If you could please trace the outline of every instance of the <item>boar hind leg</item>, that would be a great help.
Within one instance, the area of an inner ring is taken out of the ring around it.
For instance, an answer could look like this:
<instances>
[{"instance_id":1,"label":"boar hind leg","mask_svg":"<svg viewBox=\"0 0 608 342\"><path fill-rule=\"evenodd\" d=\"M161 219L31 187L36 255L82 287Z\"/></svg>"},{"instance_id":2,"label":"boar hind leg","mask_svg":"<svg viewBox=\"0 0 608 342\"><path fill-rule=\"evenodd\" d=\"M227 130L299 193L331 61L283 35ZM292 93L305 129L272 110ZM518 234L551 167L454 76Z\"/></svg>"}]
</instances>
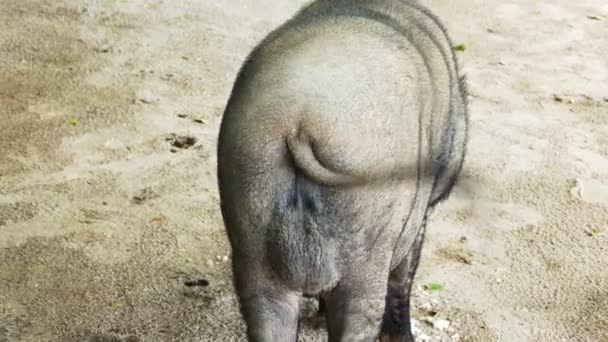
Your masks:
<instances>
[{"instance_id":1,"label":"boar hind leg","mask_svg":"<svg viewBox=\"0 0 608 342\"><path fill-rule=\"evenodd\" d=\"M298 329L299 303L300 298L298 293L273 284L270 280L265 279L258 274L254 276L251 272L245 271L235 276L237 294L239 299L241 312L247 327L248 342L297 342Z\"/></svg>"},{"instance_id":2,"label":"boar hind leg","mask_svg":"<svg viewBox=\"0 0 608 342\"><path fill-rule=\"evenodd\" d=\"M343 278L333 290L323 295L324 305L326 312L326 322L330 342L344 341L371 342L376 341L379 333L385 301L386 289L386 284L384 280L388 275L388 266L385 272L375 272L379 269L372 266L368 267L362 266L355 275Z\"/></svg>"},{"instance_id":3,"label":"boar hind leg","mask_svg":"<svg viewBox=\"0 0 608 342\"><path fill-rule=\"evenodd\" d=\"M254 342L293 342L297 341L298 327L298 297L296 293L282 293L274 289L267 289L260 289L259 293L246 298L241 298L241 308L247 327L248 340Z\"/></svg>"},{"instance_id":4,"label":"boar hind leg","mask_svg":"<svg viewBox=\"0 0 608 342\"><path fill-rule=\"evenodd\" d=\"M387 289L385 313L383 318L380 339L381 342L415 342L411 329L410 304L411 289L420 257L424 237L425 229L424 224L408 254L397 266L390 274Z\"/></svg>"}]
</instances>

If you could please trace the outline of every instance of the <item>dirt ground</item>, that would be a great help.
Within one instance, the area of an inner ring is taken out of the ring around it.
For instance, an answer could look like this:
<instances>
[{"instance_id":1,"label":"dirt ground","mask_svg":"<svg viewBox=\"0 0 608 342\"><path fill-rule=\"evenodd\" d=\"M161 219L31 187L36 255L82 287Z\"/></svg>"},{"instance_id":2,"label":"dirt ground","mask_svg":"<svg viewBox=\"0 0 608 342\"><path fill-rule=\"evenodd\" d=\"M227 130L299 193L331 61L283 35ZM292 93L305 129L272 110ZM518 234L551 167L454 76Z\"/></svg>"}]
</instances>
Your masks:
<instances>
[{"instance_id":1,"label":"dirt ground","mask_svg":"<svg viewBox=\"0 0 608 342\"><path fill-rule=\"evenodd\" d=\"M126 340L159 341L242 341L244 331L231 287L228 248L219 211L215 171L215 149L219 120L238 67L255 43L300 7L305 0L164 1L160 0L0 0L0 341L113 341ZM466 51L459 53L469 80L472 126L469 153L461 182L452 197L437 211L430 224L414 300L420 325L430 316L448 320L461 341L608 341L608 3L604 0L504 1L500 0L425 1L446 23L456 43L465 43ZM305 326L303 341L322 340L324 331ZM207 287L183 285L198 278L210 282ZM424 290L428 283L442 284L442 289Z\"/></svg>"}]
</instances>

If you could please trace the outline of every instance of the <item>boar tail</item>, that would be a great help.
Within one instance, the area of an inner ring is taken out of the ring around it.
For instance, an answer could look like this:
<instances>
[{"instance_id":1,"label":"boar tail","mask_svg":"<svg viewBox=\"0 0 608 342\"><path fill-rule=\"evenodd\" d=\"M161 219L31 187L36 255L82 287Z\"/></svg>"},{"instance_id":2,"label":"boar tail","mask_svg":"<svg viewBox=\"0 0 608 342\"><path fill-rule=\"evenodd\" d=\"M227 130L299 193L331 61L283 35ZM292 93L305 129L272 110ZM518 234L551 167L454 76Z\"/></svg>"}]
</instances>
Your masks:
<instances>
[{"instance_id":1,"label":"boar tail","mask_svg":"<svg viewBox=\"0 0 608 342\"><path fill-rule=\"evenodd\" d=\"M333 186L340 185L356 185L364 182L363 177L352 175L343 174L332 170L322 164L314 154L314 150L313 141L301 131L295 130L286 136L287 146L296 168L307 177L316 182L321 184Z\"/></svg>"}]
</instances>

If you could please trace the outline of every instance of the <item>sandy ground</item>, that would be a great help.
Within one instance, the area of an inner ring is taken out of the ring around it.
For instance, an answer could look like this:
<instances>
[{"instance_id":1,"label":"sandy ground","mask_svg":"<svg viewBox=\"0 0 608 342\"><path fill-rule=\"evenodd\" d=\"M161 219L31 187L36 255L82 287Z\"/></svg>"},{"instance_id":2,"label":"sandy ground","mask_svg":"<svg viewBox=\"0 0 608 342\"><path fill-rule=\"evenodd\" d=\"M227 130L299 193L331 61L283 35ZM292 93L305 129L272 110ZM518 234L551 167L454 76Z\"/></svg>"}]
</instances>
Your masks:
<instances>
[{"instance_id":1,"label":"sandy ground","mask_svg":"<svg viewBox=\"0 0 608 342\"><path fill-rule=\"evenodd\" d=\"M253 44L300 7L304 1L254 0L195 1L131 0L0 0L0 341L113 341L130 334L144 341L240 341L244 335L231 286L228 251L219 210L215 173L215 146L219 120L238 67ZM461 56L470 82L472 127L469 154L462 180L451 199L442 206L431 221L414 300L420 326L430 316L451 321L451 331L436 335L443 341L457 333L462 341L608 341L608 3L603 0L508 1L468 0L463 8L454 0L425 1L443 18L455 41L467 45ZM321 340L324 332L307 326L302 340ZM208 287L186 287L184 282L201 278L208 280ZM441 283L444 289L429 293L424 284Z\"/></svg>"}]
</instances>

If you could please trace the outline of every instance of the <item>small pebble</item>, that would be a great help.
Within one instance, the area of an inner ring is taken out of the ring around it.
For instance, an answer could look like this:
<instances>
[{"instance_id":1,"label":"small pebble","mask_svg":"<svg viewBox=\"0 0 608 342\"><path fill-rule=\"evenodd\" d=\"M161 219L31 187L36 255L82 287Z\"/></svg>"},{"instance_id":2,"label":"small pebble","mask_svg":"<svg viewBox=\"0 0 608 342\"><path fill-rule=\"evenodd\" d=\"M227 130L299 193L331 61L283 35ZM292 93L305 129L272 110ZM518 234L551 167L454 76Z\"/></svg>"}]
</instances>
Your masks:
<instances>
[{"instance_id":1,"label":"small pebble","mask_svg":"<svg viewBox=\"0 0 608 342\"><path fill-rule=\"evenodd\" d=\"M441 331L445 330L450 326L450 322L447 320L441 319L437 319L433 321L433 327Z\"/></svg>"}]
</instances>

